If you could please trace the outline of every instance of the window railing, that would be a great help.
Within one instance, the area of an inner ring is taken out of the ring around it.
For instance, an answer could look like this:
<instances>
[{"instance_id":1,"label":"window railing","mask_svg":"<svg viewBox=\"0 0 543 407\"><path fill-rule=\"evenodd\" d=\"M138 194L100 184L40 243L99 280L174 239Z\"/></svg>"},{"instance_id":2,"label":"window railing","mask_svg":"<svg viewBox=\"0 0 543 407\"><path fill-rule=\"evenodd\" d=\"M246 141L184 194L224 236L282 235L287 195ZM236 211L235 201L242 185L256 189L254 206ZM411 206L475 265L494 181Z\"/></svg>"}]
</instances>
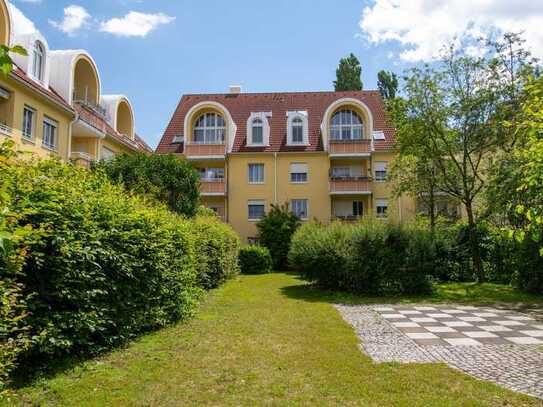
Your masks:
<instances>
[{"instance_id":1,"label":"window railing","mask_svg":"<svg viewBox=\"0 0 543 407\"><path fill-rule=\"evenodd\" d=\"M74 103L77 103L82 105L90 109L95 113L99 115L104 119L108 119L107 114L107 110L103 107L96 103L90 100L89 100L87 96L78 96L77 92L74 91L73 98Z\"/></svg>"},{"instance_id":2,"label":"window railing","mask_svg":"<svg viewBox=\"0 0 543 407\"><path fill-rule=\"evenodd\" d=\"M13 130L10 126L6 125L8 124L0 123L0 133L10 136L12 135L13 131Z\"/></svg>"}]
</instances>

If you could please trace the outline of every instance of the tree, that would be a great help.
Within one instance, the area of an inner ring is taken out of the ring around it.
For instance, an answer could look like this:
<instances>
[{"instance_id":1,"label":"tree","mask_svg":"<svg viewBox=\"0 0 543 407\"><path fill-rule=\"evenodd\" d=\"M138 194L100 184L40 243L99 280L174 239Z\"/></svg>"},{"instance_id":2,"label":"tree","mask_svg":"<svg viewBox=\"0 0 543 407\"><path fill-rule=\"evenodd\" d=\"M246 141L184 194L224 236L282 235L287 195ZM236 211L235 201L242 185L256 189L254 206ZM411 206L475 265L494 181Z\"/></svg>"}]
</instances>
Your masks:
<instances>
[{"instance_id":1,"label":"tree","mask_svg":"<svg viewBox=\"0 0 543 407\"><path fill-rule=\"evenodd\" d=\"M272 205L270 210L263 219L257 223L259 241L263 246L268 248L272 257L274 270L285 270L288 265L287 258L290 246L291 238L300 225L300 221L298 217L291 212L288 204L282 205Z\"/></svg>"},{"instance_id":2,"label":"tree","mask_svg":"<svg viewBox=\"0 0 543 407\"><path fill-rule=\"evenodd\" d=\"M468 55L464 50L472 49L464 44L457 48L452 46L443 53L442 58L433 65L411 70L403 88L405 99L403 110L392 112L391 116L397 131L397 141L400 154L411 154L423 162L429 162L435 171L438 190L461 203L467 215L469 242L473 266L478 281L484 281L484 276L477 227L477 204L487 187L487 181L494 164L495 154L514 145L516 138L513 126L504 123L515 123L516 107L520 104L523 96L521 90L525 84L533 62L523 47L521 39L513 34L507 34L501 40L476 43L481 56Z\"/></svg>"},{"instance_id":3,"label":"tree","mask_svg":"<svg viewBox=\"0 0 543 407\"><path fill-rule=\"evenodd\" d=\"M0 45L0 70L6 77L13 69L14 63L9 53L13 53L25 56L28 56L27 52L24 47L18 45L11 47L6 46L8 45Z\"/></svg>"},{"instance_id":4,"label":"tree","mask_svg":"<svg viewBox=\"0 0 543 407\"><path fill-rule=\"evenodd\" d=\"M148 155L144 154L130 155L123 154L108 162L101 162L94 167L98 170L104 170L113 181L123 184L126 188L140 194L149 196L167 204L172 211L191 217L195 215L198 207L199 195L199 178L198 174L191 164L172 155Z\"/></svg>"},{"instance_id":5,"label":"tree","mask_svg":"<svg viewBox=\"0 0 543 407\"><path fill-rule=\"evenodd\" d=\"M334 82L335 91L362 91L363 85L361 78L361 66L359 61L355 55L351 53L348 57L342 58L340 60L339 65L336 71L336 79Z\"/></svg>"},{"instance_id":6,"label":"tree","mask_svg":"<svg viewBox=\"0 0 543 407\"><path fill-rule=\"evenodd\" d=\"M382 97L386 100L390 100L395 98L397 93L398 85L398 80L396 74L392 72L389 72L382 70L378 72L378 87Z\"/></svg>"}]
</instances>

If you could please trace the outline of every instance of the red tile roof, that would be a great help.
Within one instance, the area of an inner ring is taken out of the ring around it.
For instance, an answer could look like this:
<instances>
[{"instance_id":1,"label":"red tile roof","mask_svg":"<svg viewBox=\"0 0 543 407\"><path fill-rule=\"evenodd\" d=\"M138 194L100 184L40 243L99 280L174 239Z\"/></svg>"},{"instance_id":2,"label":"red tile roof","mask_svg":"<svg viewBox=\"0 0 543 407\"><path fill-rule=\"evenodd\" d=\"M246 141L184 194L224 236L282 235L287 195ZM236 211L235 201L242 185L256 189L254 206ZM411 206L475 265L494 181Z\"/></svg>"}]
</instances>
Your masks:
<instances>
[{"instance_id":1,"label":"red tile roof","mask_svg":"<svg viewBox=\"0 0 543 407\"><path fill-rule=\"evenodd\" d=\"M135 134L135 141L138 145L141 150L148 153L153 153L153 149L147 144L143 138L142 138L137 134Z\"/></svg>"},{"instance_id":2,"label":"red tile roof","mask_svg":"<svg viewBox=\"0 0 543 407\"><path fill-rule=\"evenodd\" d=\"M394 144L394 130L387 121L384 104L378 91L350 91L348 92L319 92L216 94L184 95L181 99L175 112L156 150L157 153L183 153L183 143L173 143L174 136L183 135L185 116L192 107L198 103L206 101L218 102L226 107L230 113L237 127L233 148L233 152L300 152L323 151L322 139L320 126L326 110L334 101L344 98L355 98L365 103L373 114L374 131L384 131L385 140L376 140L374 144L376 150L390 150ZM251 112L271 112L273 116L269 119L270 127L270 147L246 147L246 124ZM287 111L307 111L309 120L309 146L299 147L286 145L287 133Z\"/></svg>"},{"instance_id":3,"label":"red tile roof","mask_svg":"<svg viewBox=\"0 0 543 407\"><path fill-rule=\"evenodd\" d=\"M73 110L69 103L52 88L43 86L29 77L21 68L14 64L14 69L12 70L12 74L15 78L20 80L35 91L39 92L61 106L65 109L73 112Z\"/></svg>"}]
</instances>

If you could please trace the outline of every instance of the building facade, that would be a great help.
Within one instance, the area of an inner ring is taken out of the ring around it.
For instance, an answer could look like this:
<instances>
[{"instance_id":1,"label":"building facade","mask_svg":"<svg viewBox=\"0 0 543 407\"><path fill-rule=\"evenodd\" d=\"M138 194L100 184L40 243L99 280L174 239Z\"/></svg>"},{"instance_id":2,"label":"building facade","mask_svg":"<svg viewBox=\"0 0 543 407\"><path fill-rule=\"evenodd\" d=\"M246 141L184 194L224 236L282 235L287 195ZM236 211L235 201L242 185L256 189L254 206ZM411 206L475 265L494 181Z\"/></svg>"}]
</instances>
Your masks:
<instances>
[{"instance_id":1,"label":"building facade","mask_svg":"<svg viewBox=\"0 0 543 407\"><path fill-rule=\"evenodd\" d=\"M12 55L15 65L13 71L7 76L0 75L0 142L6 139L14 140L18 150L40 157L56 156L65 161L71 161L88 167L93 160L108 159L119 153L151 152L150 148L135 132L135 119L131 103L127 97L122 95L102 95L99 69L90 54L83 50L50 50L47 41L31 23L18 25L12 18L13 13L22 14L5 0L0 0L0 41L7 46L21 45L27 50L28 56ZM27 17L20 15L18 21Z\"/></svg>"},{"instance_id":2,"label":"building facade","mask_svg":"<svg viewBox=\"0 0 543 407\"><path fill-rule=\"evenodd\" d=\"M192 162L200 172L202 203L215 211L238 232L244 241L251 242L257 237L256 224L269 209L271 204L288 204L293 212L304 221L315 219L325 223L334 220L352 221L368 215L399 223L414 218L416 209L414 200L406 196L394 199L391 186L387 179L387 169L394 158L394 130L386 121L383 101L377 91L284 93L241 93L239 88L233 88L229 94L188 95L183 96L157 148L157 153L173 153Z\"/></svg>"}]
</instances>

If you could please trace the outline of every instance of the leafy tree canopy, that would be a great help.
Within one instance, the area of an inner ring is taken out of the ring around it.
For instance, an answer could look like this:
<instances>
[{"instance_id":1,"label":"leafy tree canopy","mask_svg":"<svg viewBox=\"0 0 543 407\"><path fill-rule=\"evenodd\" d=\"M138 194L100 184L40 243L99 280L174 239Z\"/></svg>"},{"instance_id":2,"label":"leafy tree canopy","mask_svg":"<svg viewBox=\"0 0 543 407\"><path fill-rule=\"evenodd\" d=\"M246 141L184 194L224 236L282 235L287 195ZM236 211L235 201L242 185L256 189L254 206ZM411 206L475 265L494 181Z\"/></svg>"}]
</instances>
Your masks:
<instances>
[{"instance_id":1,"label":"leafy tree canopy","mask_svg":"<svg viewBox=\"0 0 543 407\"><path fill-rule=\"evenodd\" d=\"M336 71L336 79L334 82L335 91L358 91L363 89L363 84L361 78L362 69L359 60L352 52L348 57L342 58L340 60L339 65Z\"/></svg>"}]
</instances>

